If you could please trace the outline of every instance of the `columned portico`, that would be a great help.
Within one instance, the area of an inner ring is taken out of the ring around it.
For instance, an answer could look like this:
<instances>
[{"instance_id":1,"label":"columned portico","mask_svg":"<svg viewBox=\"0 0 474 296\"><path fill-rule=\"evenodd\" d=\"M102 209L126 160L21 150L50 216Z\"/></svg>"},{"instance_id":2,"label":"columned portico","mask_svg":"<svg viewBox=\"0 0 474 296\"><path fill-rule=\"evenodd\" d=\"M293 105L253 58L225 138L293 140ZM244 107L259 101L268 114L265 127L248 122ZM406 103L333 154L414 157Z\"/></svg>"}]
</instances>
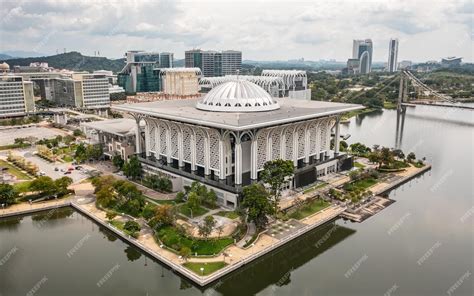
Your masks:
<instances>
[{"instance_id":1,"label":"columned portico","mask_svg":"<svg viewBox=\"0 0 474 296\"><path fill-rule=\"evenodd\" d=\"M334 155L336 155L336 157L339 153L340 139L340 118L338 115L336 118L335 129L334 146Z\"/></svg>"}]
</instances>

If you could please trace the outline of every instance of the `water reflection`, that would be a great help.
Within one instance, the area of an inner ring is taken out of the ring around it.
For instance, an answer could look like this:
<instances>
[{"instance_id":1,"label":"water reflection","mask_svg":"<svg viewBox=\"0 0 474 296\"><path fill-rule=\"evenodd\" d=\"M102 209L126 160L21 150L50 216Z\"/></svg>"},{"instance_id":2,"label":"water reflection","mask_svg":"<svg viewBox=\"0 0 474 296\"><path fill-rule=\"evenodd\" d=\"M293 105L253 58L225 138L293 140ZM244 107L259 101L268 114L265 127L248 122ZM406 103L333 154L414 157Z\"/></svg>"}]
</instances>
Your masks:
<instances>
[{"instance_id":1,"label":"water reflection","mask_svg":"<svg viewBox=\"0 0 474 296\"><path fill-rule=\"evenodd\" d=\"M247 295L251 295L255 294L271 285L275 285L281 287L291 283L291 276L292 272L313 259L336 245L355 233L355 230L338 225L333 221L287 244L275 251L270 253L233 273L218 282L211 285L210 289L214 289L224 295L242 295L241 290L244 286Z\"/></svg>"}]
</instances>

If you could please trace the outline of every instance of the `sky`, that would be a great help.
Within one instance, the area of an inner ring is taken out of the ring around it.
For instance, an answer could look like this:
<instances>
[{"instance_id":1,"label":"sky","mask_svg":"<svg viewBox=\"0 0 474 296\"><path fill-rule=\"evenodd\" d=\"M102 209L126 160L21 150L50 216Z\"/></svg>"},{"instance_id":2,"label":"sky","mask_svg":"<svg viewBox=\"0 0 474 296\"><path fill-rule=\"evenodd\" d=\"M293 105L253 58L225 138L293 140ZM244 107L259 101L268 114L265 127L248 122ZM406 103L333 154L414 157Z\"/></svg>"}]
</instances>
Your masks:
<instances>
[{"instance_id":1,"label":"sky","mask_svg":"<svg viewBox=\"0 0 474 296\"><path fill-rule=\"evenodd\" d=\"M447 56L462 56L465 62L473 62L474 37L473 30L474 1L401 0L311 1L230 1L222 0L218 1L126 0L65 0L61 1L47 0L0 0L0 52L19 50L50 54L66 51L78 51L86 55L93 55L97 50L102 57L121 58L128 49L164 52L174 52L176 58L184 58L184 50L195 48L218 50L232 49L243 51L243 60L285 60L303 58L307 60L334 59L345 62L352 55L352 40L371 38L374 45L373 61L386 61L388 57L388 43L390 38L399 38L399 60L410 60L417 62L440 59Z\"/></svg>"}]
</instances>

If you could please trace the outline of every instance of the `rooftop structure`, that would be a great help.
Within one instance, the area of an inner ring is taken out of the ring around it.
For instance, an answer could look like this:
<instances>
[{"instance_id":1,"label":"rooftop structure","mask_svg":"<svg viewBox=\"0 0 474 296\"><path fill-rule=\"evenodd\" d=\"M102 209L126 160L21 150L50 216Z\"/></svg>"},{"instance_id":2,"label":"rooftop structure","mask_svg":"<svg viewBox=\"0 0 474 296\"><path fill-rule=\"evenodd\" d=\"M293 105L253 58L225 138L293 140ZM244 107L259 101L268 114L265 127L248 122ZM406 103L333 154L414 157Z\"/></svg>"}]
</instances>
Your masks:
<instances>
[{"instance_id":1,"label":"rooftop structure","mask_svg":"<svg viewBox=\"0 0 474 296\"><path fill-rule=\"evenodd\" d=\"M446 57L441 60L441 65L445 67L456 67L461 65L462 61L462 57Z\"/></svg>"},{"instance_id":2,"label":"rooftop structure","mask_svg":"<svg viewBox=\"0 0 474 296\"><path fill-rule=\"evenodd\" d=\"M245 80L237 80L224 83L214 88L206 95L202 101L198 102L196 106L198 109L210 111L237 112L254 112L267 111L279 109L279 104L262 88L255 84Z\"/></svg>"},{"instance_id":3,"label":"rooftop structure","mask_svg":"<svg viewBox=\"0 0 474 296\"><path fill-rule=\"evenodd\" d=\"M199 83L202 87L211 89L220 84L239 79L249 81L256 84L264 89L271 95L275 97L279 97L280 91L284 89L284 85L282 77L263 76L241 75L225 75L227 76L215 77L204 77L199 80Z\"/></svg>"},{"instance_id":4,"label":"rooftop structure","mask_svg":"<svg viewBox=\"0 0 474 296\"><path fill-rule=\"evenodd\" d=\"M125 160L129 159L130 156L134 154L136 145L137 126L135 120L127 118L123 118L119 119L114 119L81 123L81 126L84 132L91 142L95 144L102 144L104 151L104 155L109 158L112 158L116 155L120 155ZM140 127L140 135L139 140L141 137L142 127Z\"/></svg>"}]
</instances>

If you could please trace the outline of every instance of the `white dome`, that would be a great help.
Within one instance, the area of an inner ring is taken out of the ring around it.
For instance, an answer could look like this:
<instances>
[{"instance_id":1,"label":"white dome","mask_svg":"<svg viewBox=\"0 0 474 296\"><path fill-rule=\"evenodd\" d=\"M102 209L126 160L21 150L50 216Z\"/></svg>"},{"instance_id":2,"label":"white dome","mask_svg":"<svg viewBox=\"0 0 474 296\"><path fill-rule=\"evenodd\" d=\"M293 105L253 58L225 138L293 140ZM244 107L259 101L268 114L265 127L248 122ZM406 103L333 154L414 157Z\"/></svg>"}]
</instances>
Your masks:
<instances>
[{"instance_id":1,"label":"white dome","mask_svg":"<svg viewBox=\"0 0 474 296\"><path fill-rule=\"evenodd\" d=\"M202 110L228 112L254 112L275 110L280 108L278 102L274 101L268 92L259 86L251 82L244 80L236 80L221 84L215 87L204 96L203 100L197 103L196 107Z\"/></svg>"}]
</instances>

